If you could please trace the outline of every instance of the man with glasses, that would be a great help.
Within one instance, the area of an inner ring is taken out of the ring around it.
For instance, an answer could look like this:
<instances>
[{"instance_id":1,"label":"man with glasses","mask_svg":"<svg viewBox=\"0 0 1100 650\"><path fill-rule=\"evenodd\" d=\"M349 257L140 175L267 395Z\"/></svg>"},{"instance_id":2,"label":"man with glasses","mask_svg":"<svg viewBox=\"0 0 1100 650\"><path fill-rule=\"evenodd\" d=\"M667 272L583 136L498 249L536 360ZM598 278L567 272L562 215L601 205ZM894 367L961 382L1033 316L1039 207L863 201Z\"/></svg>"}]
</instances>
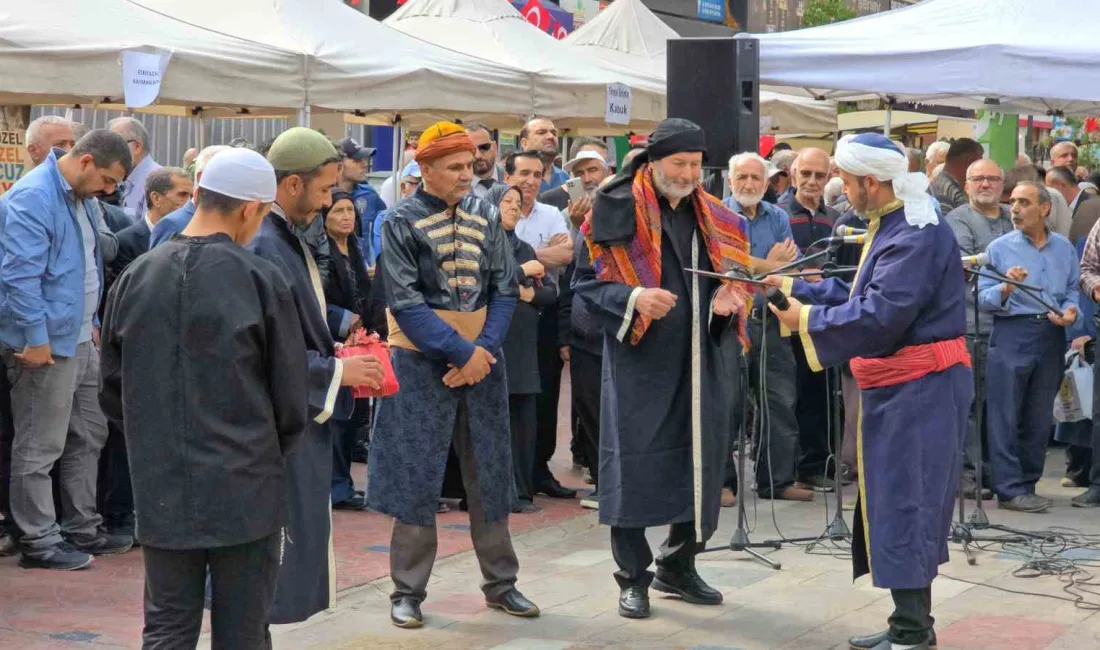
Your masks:
<instances>
[{"instance_id":1,"label":"man with glasses","mask_svg":"<svg viewBox=\"0 0 1100 650\"><path fill-rule=\"evenodd\" d=\"M797 401L796 413L798 421L800 454L796 475L799 479L794 486L827 493L832 490L832 483L827 476L827 462L831 452L828 434L827 396L825 374L811 370L800 340L796 336L792 341L797 367ZM822 245L812 246L815 242L831 236L834 225L839 215L824 203L824 189L829 177L832 162L826 151L809 147L800 152L791 167L793 193L780 205L790 217L790 225L795 244L805 255L821 250Z\"/></svg>"},{"instance_id":2,"label":"man with glasses","mask_svg":"<svg viewBox=\"0 0 1100 650\"><path fill-rule=\"evenodd\" d=\"M474 144L475 148L475 159L473 165L473 170L475 177L471 185L471 194L478 198L484 199L493 188L503 184L504 172L503 167L497 164L497 145L493 140L490 130L485 124L478 122L471 122L465 127L466 133Z\"/></svg>"},{"instance_id":3,"label":"man with glasses","mask_svg":"<svg viewBox=\"0 0 1100 650\"><path fill-rule=\"evenodd\" d=\"M1004 175L995 161L982 159L972 164L967 171L965 188L969 199L968 203L949 212L945 218L955 234L961 253L966 256L984 253L992 241L1014 230L1009 207L999 202L1004 186ZM977 431L974 415L986 407L983 393L978 393L968 426L966 444L963 451L964 463L960 487L968 499L977 499L979 484L976 469L979 435L985 437L985 431ZM978 350L985 359L994 316L987 312L981 313L977 329L974 320L974 296L972 291L967 291L967 340L972 358L975 357L975 343L979 346ZM986 488L991 484L990 467L987 463L980 483L982 499L992 497L991 491Z\"/></svg>"},{"instance_id":4,"label":"man with glasses","mask_svg":"<svg viewBox=\"0 0 1100 650\"><path fill-rule=\"evenodd\" d=\"M107 130L94 130L79 141L69 154L53 151L0 200L0 357L9 382L14 434L11 456L10 498L12 515L22 532L20 566L72 571L89 565L93 555L122 554L131 548L132 538L104 534L96 507L96 478L99 455L109 432L98 401L99 385L98 319L95 314L102 294L104 261L97 234L99 215L93 197L112 190L131 170L131 154L123 138ZM63 513L57 517L50 471L60 462Z\"/></svg>"},{"instance_id":5,"label":"man with glasses","mask_svg":"<svg viewBox=\"0 0 1100 650\"><path fill-rule=\"evenodd\" d=\"M968 197L963 187L968 170L971 164L985 157L984 147L975 140L968 138L960 138L951 143L947 151L943 170L931 182L932 193L939 202L943 210L948 212L968 203Z\"/></svg>"},{"instance_id":6,"label":"man with glasses","mask_svg":"<svg viewBox=\"0 0 1100 650\"><path fill-rule=\"evenodd\" d=\"M150 155L151 142L148 132L141 122L131 117L119 117L108 122L108 128L124 138L130 149L133 164L133 168L122 187L122 206L130 217L132 222L137 222L143 217L146 207L146 199L144 189L147 176L153 171L162 167Z\"/></svg>"}]
</instances>

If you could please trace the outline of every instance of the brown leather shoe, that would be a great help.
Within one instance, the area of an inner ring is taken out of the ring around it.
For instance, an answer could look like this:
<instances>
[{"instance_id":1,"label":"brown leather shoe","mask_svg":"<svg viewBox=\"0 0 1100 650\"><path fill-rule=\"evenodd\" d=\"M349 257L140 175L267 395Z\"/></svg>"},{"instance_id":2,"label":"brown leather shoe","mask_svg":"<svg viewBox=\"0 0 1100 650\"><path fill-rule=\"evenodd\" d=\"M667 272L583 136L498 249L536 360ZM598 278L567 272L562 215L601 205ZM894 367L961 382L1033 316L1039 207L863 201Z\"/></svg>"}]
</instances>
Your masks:
<instances>
[{"instance_id":1,"label":"brown leather shoe","mask_svg":"<svg viewBox=\"0 0 1100 650\"><path fill-rule=\"evenodd\" d=\"M782 490L776 498L780 500L801 501L806 502L814 500L814 491L797 483L796 483Z\"/></svg>"},{"instance_id":2,"label":"brown leather shoe","mask_svg":"<svg viewBox=\"0 0 1100 650\"><path fill-rule=\"evenodd\" d=\"M721 507L726 508L736 506L736 496L730 488L724 487L721 491Z\"/></svg>"}]
</instances>

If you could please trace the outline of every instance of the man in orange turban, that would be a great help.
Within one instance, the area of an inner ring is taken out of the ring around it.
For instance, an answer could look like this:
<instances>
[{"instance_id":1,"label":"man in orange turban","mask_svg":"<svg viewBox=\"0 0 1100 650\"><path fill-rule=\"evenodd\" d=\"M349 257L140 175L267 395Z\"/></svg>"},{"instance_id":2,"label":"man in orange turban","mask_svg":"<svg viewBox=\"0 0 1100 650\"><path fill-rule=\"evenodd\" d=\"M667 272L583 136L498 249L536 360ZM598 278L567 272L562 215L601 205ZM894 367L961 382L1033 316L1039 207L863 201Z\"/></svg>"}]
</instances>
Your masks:
<instances>
[{"instance_id":1,"label":"man in orange turban","mask_svg":"<svg viewBox=\"0 0 1100 650\"><path fill-rule=\"evenodd\" d=\"M507 525L514 499L508 396L504 366L497 362L518 294L514 259L495 208L470 194L475 146L460 125L440 121L421 135L415 158L421 169L422 186L395 206L382 227L381 277L389 316L389 333L394 371L401 385L400 393L381 401L371 446L369 507L394 517L390 556L393 583L391 621L400 628L423 626L421 609L437 548L435 516L449 450L453 444L458 457L469 506L471 535L484 580L482 586L487 605L519 617L536 617L540 610L515 588L518 565Z\"/></svg>"}]
</instances>

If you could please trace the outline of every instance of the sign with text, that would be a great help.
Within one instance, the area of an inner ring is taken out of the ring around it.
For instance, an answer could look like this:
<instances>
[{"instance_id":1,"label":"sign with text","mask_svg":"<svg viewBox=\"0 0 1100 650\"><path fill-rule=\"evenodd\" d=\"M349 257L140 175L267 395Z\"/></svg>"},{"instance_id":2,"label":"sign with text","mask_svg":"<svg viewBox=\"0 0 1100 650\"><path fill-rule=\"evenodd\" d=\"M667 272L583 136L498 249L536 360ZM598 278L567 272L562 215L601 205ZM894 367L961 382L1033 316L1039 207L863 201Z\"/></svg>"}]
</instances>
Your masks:
<instances>
[{"instance_id":1,"label":"sign with text","mask_svg":"<svg viewBox=\"0 0 1100 650\"><path fill-rule=\"evenodd\" d=\"M726 16L726 9L725 0L697 0L697 12L696 17L701 20L718 23L724 23Z\"/></svg>"},{"instance_id":2,"label":"sign with text","mask_svg":"<svg viewBox=\"0 0 1100 650\"><path fill-rule=\"evenodd\" d=\"M0 131L0 195L6 193L21 177L27 171L32 167L30 157L26 150L24 140L24 134L19 131Z\"/></svg>"},{"instance_id":3,"label":"sign with text","mask_svg":"<svg viewBox=\"0 0 1100 650\"><path fill-rule=\"evenodd\" d=\"M609 124L614 124L627 125L630 121L632 94L630 87L619 83L613 83L607 85L605 122Z\"/></svg>"},{"instance_id":4,"label":"sign with text","mask_svg":"<svg viewBox=\"0 0 1100 650\"><path fill-rule=\"evenodd\" d=\"M126 106L130 108L140 108L152 104L158 96L163 76L172 53L154 54L128 50L121 53L124 97Z\"/></svg>"}]
</instances>

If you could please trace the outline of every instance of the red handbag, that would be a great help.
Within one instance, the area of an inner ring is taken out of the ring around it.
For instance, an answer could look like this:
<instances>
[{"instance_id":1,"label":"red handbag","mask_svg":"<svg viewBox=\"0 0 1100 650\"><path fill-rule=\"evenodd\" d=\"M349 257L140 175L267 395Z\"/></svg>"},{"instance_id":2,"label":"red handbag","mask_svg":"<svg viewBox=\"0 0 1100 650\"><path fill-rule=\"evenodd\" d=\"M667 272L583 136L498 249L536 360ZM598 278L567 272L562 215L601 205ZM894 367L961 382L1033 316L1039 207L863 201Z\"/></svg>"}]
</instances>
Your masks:
<instances>
[{"instance_id":1,"label":"red handbag","mask_svg":"<svg viewBox=\"0 0 1100 650\"><path fill-rule=\"evenodd\" d=\"M380 388L376 389L365 385L352 387L353 395L356 399L386 397L394 395L399 391L400 387L391 363L390 347L386 342L382 341L377 333L367 334L365 329L359 328L348 339L346 343L335 352L337 358L344 358L371 355L378 359L383 367L384 377Z\"/></svg>"}]
</instances>

